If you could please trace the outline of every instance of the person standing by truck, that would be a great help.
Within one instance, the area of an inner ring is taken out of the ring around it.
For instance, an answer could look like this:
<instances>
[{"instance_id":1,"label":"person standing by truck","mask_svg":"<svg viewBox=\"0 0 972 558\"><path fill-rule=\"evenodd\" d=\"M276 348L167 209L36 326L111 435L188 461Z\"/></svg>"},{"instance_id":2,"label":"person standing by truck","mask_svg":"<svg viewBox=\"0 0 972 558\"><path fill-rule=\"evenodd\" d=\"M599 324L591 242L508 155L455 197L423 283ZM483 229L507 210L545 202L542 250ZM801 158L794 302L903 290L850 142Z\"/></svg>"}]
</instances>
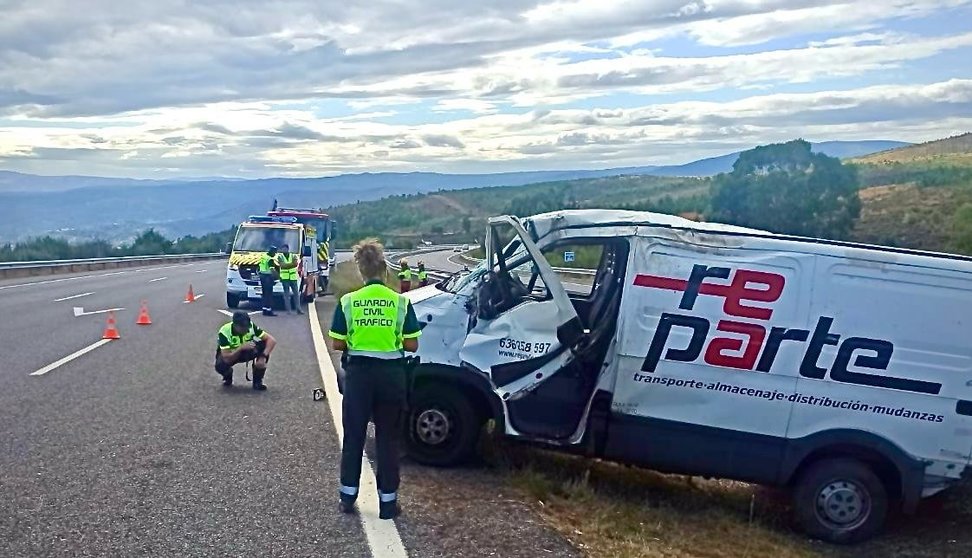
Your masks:
<instances>
[{"instance_id":1,"label":"person standing by truck","mask_svg":"<svg viewBox=\"0 0 972 558\"><path fill-rule=\"evenodd\" d=\"M418 351L419 324L409 299L383 284L387 271L382 245L375 240L360 242L355 248L354 259L365 285L357 290L342 296L335 310L329 333L334 351L345 351L343 401L344 435L340 471L340 509L346 513L352 513L358 493L362 458L369 420L373 418L375 426L380 519L390 519L399 514L397 493L399 486L399 440L406 399L406 364L405 353Z\"/></svg>"},{"instance_id":2,"label":"person standing by truck","mask_svg":"<svg viewBox=\"0 0 972 558\"><path fill-rule=\"evenodd\" d=\"M288 244L283 244L281 253L277 255L276 260L280 270L280 278L283 288L283 296L285 311L296 314L303 314L300 308L298 273L298 259L296 255L291 253ZM291 307L291 298L293 302L293 307Z\"/></svg>"},{"instance_id":3,"label":"person standing by truck","mask_svg":"<svg viewBox=\"0 0 972 558\"><path fill-rule=\"evenodd\" d=\"M400 270L398 274L398 277L400 281L400 292L406 292L410 290L411 284L412 272L408 265L407 259L403 258L400 261Z\"/></svg>"},{"instance_id":4,"label":"person standing by truck","mask_svg":"<svg viewBox=\"0 0 972 558\"><path fill-rule=\"evenodd\" d=\"M273 316L277 315L273 311L273 289L278 275L276 260L277 246L270 246L267 252L261 256L258 270L261 285L262 305L262 312L264 316Z\"/></svg>"}]
</instances>

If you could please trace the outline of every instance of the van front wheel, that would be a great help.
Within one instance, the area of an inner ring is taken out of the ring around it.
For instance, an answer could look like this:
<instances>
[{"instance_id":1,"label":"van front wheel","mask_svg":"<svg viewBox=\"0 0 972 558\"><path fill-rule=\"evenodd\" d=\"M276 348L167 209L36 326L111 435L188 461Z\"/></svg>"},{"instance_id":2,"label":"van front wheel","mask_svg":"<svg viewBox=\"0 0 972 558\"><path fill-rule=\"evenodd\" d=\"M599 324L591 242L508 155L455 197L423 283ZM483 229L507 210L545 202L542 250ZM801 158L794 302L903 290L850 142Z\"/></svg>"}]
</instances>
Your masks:
<instances>
[{"instance_id":1,"label":"van front wheel","mask_svg":"<svg viewBox=\"0 0 972 558\"><path fill-rule=\"evenodd\" d=\"M844 458L835 458L818 461L809 466L798 479L794 492L794 506L796 519L802 529L809 535L832 543L849 544L860 542L873 537L883 526L888 510L887 492L879 477L865 464L854 459Z\"/></svg>"},{"instance_id":2,"label":"van front wheel","mask_svg":"<svg viewBox=\"0 0 972 558\"><path fill-rule=\"evenodd\" d=\"M418 389L413 395L405 427L405 444L408 455L416 461L426 465L445 467L460 464L467 460L474 451L481 425L472 407L472 402L460 391L450 386L426 386Z\"/></svg>"}]
</instances>

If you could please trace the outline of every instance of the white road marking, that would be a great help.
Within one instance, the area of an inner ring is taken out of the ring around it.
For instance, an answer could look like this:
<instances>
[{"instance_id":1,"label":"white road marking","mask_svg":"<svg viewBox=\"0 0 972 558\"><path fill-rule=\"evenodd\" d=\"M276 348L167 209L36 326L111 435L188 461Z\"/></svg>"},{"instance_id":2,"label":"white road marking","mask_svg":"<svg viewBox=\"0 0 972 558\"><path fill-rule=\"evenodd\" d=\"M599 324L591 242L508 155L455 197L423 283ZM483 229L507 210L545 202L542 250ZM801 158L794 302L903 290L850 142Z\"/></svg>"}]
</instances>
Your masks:
<instances>
[{"instance_id":1,"label":"white road marking","mask_svg":"<svg viewBox=\"0 0 972 558\"><path fill-rule=\"evenodd\" d=\"M101 339L93 344L44 367L36 371L28 374L32 376L41 376L79 357L100 347L110 342L110 339Z\"/></svg>"},{"instance_id":2,"label":"white road marking","mask_svg":"<svg viewBox=\"0 0 972 558\"><path fill-rule=\"evenodd\" d=\"M196 270L195 273L204 273L208 271L209 270L203 269L201 270Z\"/></svg>"},{"instance_id":3,"label":"white road marking","mask_svg":"<svg viewBox=\"0 0 972 558\"><path fill-rule=\"evenodd\" d=\"M0 290L10 289L29 286L50 284L89 278L113 276L128 273L125 271L120 272L116 272L104 274L96 274L65 278L32 282L30 283L17 284L13 285L0 286Z\"/></svg>"},{"instance_id":4,"label":"white road marking","mask_svg":"<svg viewBox=\"0 0 972 558\"><path fill-rule=\"evenodd\" d=\"M89 292L85 293L74 295L53 300L53 302L58 302L70 300L87 296L94 294L94 292Z\"/></svg>"},{"instance_id":5,"label":"white road marking","mask_svg":"<svg viewBox=\"0 0 972 558\"><path fill-rule=\"evenodd\" d=\"M201 298L205 296L205 294L203 293L201 294L194 294L194 298L193 301L185 300L182 302L185 304L192 302Z\"/></svg>"},{"instance_id":6,"label":"white road marking","mask_svg":"<svg viewBox=\"0 0 972 558\"><path fill-rule=\"evenodd\" d=\"M111 312L124 310L124 308L113 308L96 311L86 312L84 311L83 307L74 307L73 312L75 317L79 317L83 316L101 314Z\"/></svg>"},{"instance_id":7,"label":"white road marking","mask_svg":"<svg viewBox=\"0 0 972 558\"><path fill-rule=\"evenodd\" d=\"M221 313L231 317L233 316L233 312L228 311L223 309L217 309L217 311ZM258 310L254 311L248 312L249 315L253 315L261 312L261 310Z\"/></svg>"},{"instance_id":8,"label":"white road marking","mask_svg":"<svg viewBox=\"0 0 972 558\"><path fill-rule=\"evenodd\" d=\"M372 468L367 456L363 454L358 501L359 514L372 556L379 558L408 558L394 520L382 520L378 518L378 507L377 482ZM342 407L336 379L336 373L327 348L316 312L316 301L307 305L314 346L328 403L340 443L343 443ZM338 495L336 478L333 493L336 502Z\"/></svg>"},{"instance_id":9,"label":"white road marking","mask_svg":"<svg viewBox=\"0 0 972 558\"><path fill-rule=\"evenodd\" d=\"M162 281L168 279L168 277L158 277L160 278L156 278L149 281L150 283L155 282Z\"/></svg>"}]
</instances>

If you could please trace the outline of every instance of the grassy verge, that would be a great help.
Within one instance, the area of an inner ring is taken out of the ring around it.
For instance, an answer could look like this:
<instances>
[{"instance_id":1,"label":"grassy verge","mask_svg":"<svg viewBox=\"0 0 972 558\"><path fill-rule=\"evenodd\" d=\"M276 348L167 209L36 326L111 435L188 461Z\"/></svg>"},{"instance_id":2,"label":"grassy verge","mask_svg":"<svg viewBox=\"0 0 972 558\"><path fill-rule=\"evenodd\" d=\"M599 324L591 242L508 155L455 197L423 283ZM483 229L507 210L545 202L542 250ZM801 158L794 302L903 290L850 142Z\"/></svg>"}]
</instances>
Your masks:
<instances>
[{"instance_id":1,"label":"grassy verge","mask_svg":"<svg viewBox=\"0 0 972 558\"><path fill-rule=\"evenodd\" d=\"M587 556L621 558L676 557L810 557L856 558L862 556L887 556L925 558L944 556L972 556L972 485L964 484L924 501L915 516L905 516L892 512L885 531L873 540L854 546L837 546L809 539L792 528L789 499L786 493L740 482L661 474L652 471L556 453L506 442L493 436L485 436L479 451L490 465L501 474L551 527L560 533Z\"/></svg>"},{"instance_id":2,"label":"grassy verge","mask_svg":"<svg viewBox=\"0 0 972 558\"><path fill-rule=\"evenodd\" d=\"M785 524L785 502L779 494L744 483L668 475L504 443L489 437L482 450L490 463L505 473L509 481L547 522L587 556L620 558L665 557L740 557L751 556L796 557L815 556L814 544L794 535Z\"/></svg>"},{"instance_id":3,"label":"grassy verge","mask_svg":"<svg viewBox=\"0 0 972 558\"><path fill-rule=\"evenodd\" d=\"M345 294L361 287L363 282L353 262L343 262L336 265L332 271L330 279L330 285L336 299L338 299ZM386 273L385 284L394 290L399 291L399 282L396 274L390 270Z\"/></svg>"}]
</instances>

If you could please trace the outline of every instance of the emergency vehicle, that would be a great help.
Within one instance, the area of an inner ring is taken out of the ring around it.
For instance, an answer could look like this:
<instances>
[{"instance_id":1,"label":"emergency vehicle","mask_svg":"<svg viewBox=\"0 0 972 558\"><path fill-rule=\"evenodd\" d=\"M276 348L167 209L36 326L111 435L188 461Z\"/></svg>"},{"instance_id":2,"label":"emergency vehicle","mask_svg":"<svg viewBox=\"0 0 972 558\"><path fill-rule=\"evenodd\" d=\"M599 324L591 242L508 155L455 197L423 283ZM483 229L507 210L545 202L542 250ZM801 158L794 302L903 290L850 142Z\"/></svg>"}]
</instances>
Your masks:
<instances>
[{"instance_id":1,"label":"emergency vehicle","mask_svg":"<svg viewBox=\"0 0 972 558\"><path fill-rule=\"evenodd\" d=\"M226 291L226 303L229 308L237 308L241 302L251 301L259 304L262 297L262 289L259 277L259 261L272 245L279 248L286 243L298 259L308 250L314 250L314 238L307 235L304 225L299 224L295 217L251 216L239 225L235 239L230 248L230 255L227 268ZM283 285L278 280L274 285L274 296L283 298ZM302 268L298 266L299 275Z\"/></svg>"},{"instance_id":2,"label":"emergency vehicle","mask_svg":"<svg viewBox=\"0 0 972 558\"><path fill-rule=\"evenodd\" d=\"M336 262L336 257L330 248L336 229L335 221L326 213L319 209L293 208L287 208L277 207L275 202L274 208L267 212L268 216L279 217L292 217L305 227L305 233L307 237L312 238L315 246L307 256L312 260L308 274L317 287L310 289L301 284L301 292L306 293L305 301L313 300L314 295L325 295L329 282L330 271Z\"/></svg>"},{"instance_id":3,"label":"emergency vehicle","mask_svg":"<svg viewBox=\"0 0 972 558\"><path fill-rule=\"evenodd\" d=\"M838 543L860 542L879 532L890 509L914 512L920 500L953 485L966 475L972 447L972 259L961 256L791 236L652 213L605 210L567 210L522 219L505 215L489 220L486 260L471 272L407 293L423 328L413 378L407 432L408 453L417 461L442 467L459 463L471 454L484 423L492 418L503 435L545 447L673 473L733 479L790 489L796 522L810 536Z\"/></svg>"}]
</instances>

